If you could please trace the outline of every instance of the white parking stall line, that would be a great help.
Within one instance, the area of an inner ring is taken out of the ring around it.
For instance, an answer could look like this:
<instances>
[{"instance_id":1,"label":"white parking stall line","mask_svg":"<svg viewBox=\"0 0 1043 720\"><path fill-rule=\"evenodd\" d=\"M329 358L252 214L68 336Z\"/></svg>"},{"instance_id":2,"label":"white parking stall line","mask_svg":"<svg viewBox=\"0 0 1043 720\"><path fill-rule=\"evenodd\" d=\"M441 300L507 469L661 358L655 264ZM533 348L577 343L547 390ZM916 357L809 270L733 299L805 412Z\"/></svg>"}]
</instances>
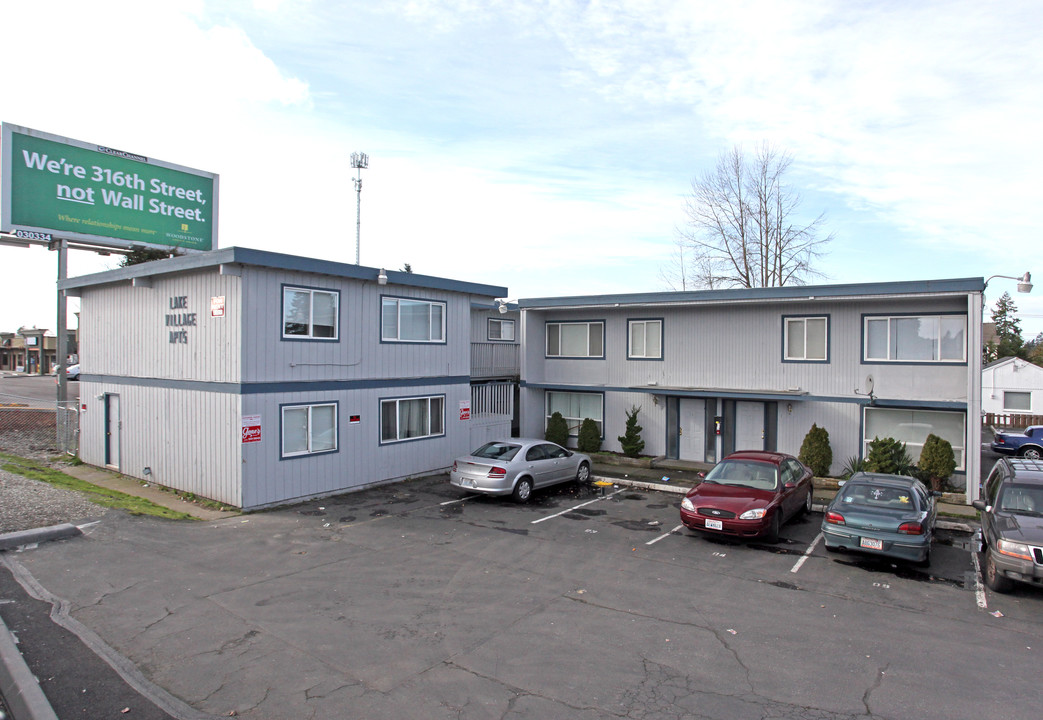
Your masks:
<instances>
[{"instance_id":1,"label":"white parking stall line","mask_svg":"<svg viewBox=\"0 0 1043 720\"><path fill-rule=\"evenodd\" d=\"M986 596L982 582L982 575L977 552L972 552L971 554L975 571L975 593L977 606L982 610L987 610L987 601Z\"/></svg>"},{"instance_id":2,"label":"white parking stall line","mask_svg":"<svg viewBox=\"0 0 1043 720\"><path fill-rule=\"evenodd\" d=\"M441 502L439 506L443 506L455 504L467 501L471 499L476 496L470 496L462 498L456 500L450 501Z\"/></svg>"},{"instance_id":3,"label":"white parking stall line","mask_svg":"<svg viewBox=\"0 0 1043 720\"><path fill-rule=\"evenodd\" d=\"M591 501L585 502L555 514L534 520L529 524L535 524L564 515L575 510L596 502L612 497L627 490L629 488L623 488L608 495L598 497Z\"/></svg>"},{"instance_id":4,"label":"white parking stall line","mask_svg":"<svg viewBox=\"0 0 1043 720\"><path fill-rule=\"evenodd\" d=\"M824 537L821 531L814 539L800 559L794 565L790 572L793 573L797 573L802 566L804 564L819 542Z\"/></svg>"},{"instance_id":5,"label":"white parking stall line","mask_svg":"<svg viewBox=\"0 0 1043 720\"><path fill-rule=\"evenodd\" d=\"M683 524L677 526L665 534L661 535L656 538L645 543L647 545L652 545L684 528Z\"/></svg>"}]
</instances>

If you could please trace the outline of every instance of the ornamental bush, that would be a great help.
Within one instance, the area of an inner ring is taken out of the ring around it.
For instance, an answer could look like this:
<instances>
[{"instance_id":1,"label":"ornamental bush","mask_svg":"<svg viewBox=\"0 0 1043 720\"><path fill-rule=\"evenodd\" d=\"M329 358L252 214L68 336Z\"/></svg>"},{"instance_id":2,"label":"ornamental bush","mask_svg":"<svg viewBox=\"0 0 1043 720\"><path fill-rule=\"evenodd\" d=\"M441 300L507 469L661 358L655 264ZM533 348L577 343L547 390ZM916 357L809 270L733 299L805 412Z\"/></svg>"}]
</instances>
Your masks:
<instances>
[{"instance_id":1,"label":"ornamental bush","mask_svg":"<svg viewBox=\"0 0 1043 720\"><path fill-rule=\"evenodd\" d=\"M813 424L811 428L805 437L798 455L798 459L810 468L816 477L826 477L830 470L833 459L832 451L829 442L829 435L826 429Z\"/></svg>"},{"instance_id":2,"label":"ornamental bush","mask_svg":"<svg viewBox=\"0 0 1043 720\"><path fill-rule=\"evenodd\" d=\"M602 443L601 434L596 422L590 418L585 418L582 423L579 432L577 446L580 451L586 453L594 453L599 451Z\"/></svg>"},{"instance_id":3,"label":"ornamental bush","mask_svg":"<svg viewBox=\"0 0 1043 720\"><path fill-rule=\"evenodd\" d=\"M625 434L616 438L620 443L625 456L635 458L639 456L645 445L644 441L641 439L640 434L643 428L637 424L637 420L640 408L634 405L631 410L626 413L627 417L626 421Z\"/></svg>"},{"instance_id":4,"label":"ornamental bush","mask_svg":"<svg viewBox=\"0 0 1043 720\"><path fill-rule=\"evenodd\" d=\"M932 489L941 490L944 483L956 469L955 455L950 442L933 434L929 434L923 447L918 465L922 478L928 480Z\"/></svg>"},{"instance_id":5,"label":"ornamental bush","mask_svg":"<svg viewBox=\"0 0 1043 720\"><path fill-rule=\"evenodd\" d=\"M866 457L863 469L868 472L904 475L913 475L915 468L906 450L905 444L889 437L883 439L875 437L869 446L869 451Z\"/></svg>"},{"instance_id":6,"label":"ornamental bush","mask_svg":"<svg viewBox=\"0 0 1043 720\"><path fill-rule=\"evenodd\" d=\"M545 433L545 439L565 447L568 440L569 432L567 423L559 411L555 411L548 421Z\"/></svg>"}]
</instances>

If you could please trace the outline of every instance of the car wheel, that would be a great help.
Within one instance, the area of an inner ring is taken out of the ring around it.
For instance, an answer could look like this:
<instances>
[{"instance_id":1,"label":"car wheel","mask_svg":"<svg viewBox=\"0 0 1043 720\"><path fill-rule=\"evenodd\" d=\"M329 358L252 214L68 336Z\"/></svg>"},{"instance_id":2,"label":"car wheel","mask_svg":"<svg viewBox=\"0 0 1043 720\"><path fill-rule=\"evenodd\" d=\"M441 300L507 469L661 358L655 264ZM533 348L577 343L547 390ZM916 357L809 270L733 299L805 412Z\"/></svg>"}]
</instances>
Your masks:
<instances>
[{"instance_id":1,"label":"car wheel","mask_svg":"<svg viewBox=\"0 0 1043 720\"><path fill-rule=\"evenodd\" d=\"M513 498L515 501L523 503L528 501L532 493L533 487L531 479L527 478L520 478L516 484L513 493Z\"/></svg>"},{"instance_id":2,"label":"car wheel","mask_svg":"<svg viewBox=\"0 0 1043 720\"><path fill-rule=\"evenodd\" d=\"M1001 575L993 560L991 551L987 549L985 552L985 568L984 577L985 583L988 587L996 592L1003 593L1009 592L1013 587L1013 581Z\"/></svg>"},{"instance_id":3,"label":"car wheel","mask_svg":"<svg viewBox=\"0 0 1043 720\"><path fill-rule=\"evenodd\" d=\"M812 510L813 498L813 492L809 489L808 493L806 497L805 501L800 510L800 514L805 515L809 514Z\"/></svg>"},{"instance_id":4,"label":"car wheel","mask_svg":"<svg viewBox=\"0 0 1043 720\"><path fill-rule=\"evenodd\" d=\"M927 568L930 566L931 558L931 550L930 545L923 559L915 563L916 567L923 568Z\"/></svg>"},{"instance_id":5,"label":"car wheel","mask_svg":"<svg viewBox=\"0 0 1043 720\"><path fill-rule=\"evenodd\" d=\"M576 477L577 482L584 484L590 482L590 469L588 463L583 462L579 465Z\"/></svg>"},{"instance_id":6,"label":"car wheel","mask_svg":"<svg viewBox=\"0 0 1043 720\"><path fill-rule=\"evenodd\" d=\"M830 553L839 553L841 550L841 547L829 545L828 543L824 543L825 550Z\"/></svg>"},{"instance_id":7,"label":"car wheel","mask_svg":"<svg viewBox=\"0 0 1043 720\"><path fill-rule=\"evenodd\" d=\"M776 510L773 514L769 529L765 536L765 540L770 543L775 543L779 541L780 521L780 511Z\"/></svg>"},{"instance_id":8,"label":"car wheel","mask_svg":"<svg viewBox=\"0 0 1043 720\"><path fill-rule=\"evenodd\" d=\"M1039 448L1033 447L1029 447L1022 450L1020 454L1024 457L1031 459L1039 459L1043 458L1043 452Z\"/></svg>"}]
</instances>

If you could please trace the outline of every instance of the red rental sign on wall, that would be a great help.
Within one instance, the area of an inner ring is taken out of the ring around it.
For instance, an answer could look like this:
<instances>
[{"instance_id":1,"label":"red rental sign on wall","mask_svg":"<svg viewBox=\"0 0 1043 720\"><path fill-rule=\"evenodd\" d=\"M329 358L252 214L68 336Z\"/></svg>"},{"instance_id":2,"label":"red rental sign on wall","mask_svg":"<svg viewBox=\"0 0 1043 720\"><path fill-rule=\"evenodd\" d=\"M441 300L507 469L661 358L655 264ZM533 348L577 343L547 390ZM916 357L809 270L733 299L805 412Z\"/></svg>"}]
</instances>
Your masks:
<instances>
[{"instance_id":1,"label":"red rental sign on wall","mask_svg":"<svg viewBox=\"0 0 1043 720\"><path fill-rule=\"evenodd\" d=\"M262 437L261 416L259 415L242 416L242 443L260 442Z\"/></svg>"}]
</instances>

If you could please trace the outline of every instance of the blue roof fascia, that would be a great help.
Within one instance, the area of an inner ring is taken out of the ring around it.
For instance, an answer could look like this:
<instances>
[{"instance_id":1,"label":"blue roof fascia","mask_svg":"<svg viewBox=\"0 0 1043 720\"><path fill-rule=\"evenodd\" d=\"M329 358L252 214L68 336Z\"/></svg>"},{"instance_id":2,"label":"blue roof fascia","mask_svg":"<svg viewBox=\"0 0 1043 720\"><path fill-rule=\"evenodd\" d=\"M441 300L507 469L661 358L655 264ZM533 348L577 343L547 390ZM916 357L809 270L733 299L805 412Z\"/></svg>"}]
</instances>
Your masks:
<instances>
[{"instance_id":1,"label":"blue roof fascia","mask_svg":"<svg viewBox=\"0 0 1043 720\"><path fill-rule=\"evenodd\" d=\"M984 291L984 278L973 278L830 285L808 285L762 288L663 292L518 299L518 306L523 309L553 308L569 306L634 305L731 301L732 302L834 297L863 297L869 295L915 295L945 293L979 293Z\"/></svg>"},{"instance_id":2,"label":"blue roof fascia","mask_svg":"<svg viewBox=\"0 0 1043 720\"><path fill-rule=\"evenodd\" d=\"M161 276L223 265L237 264L261 267L276 270L295 271L376 282L381 269L241 247L230 247L207 252L160 260L67 279L59 283L59 288L64 290L116 283L137 278ZM385 270L389 285L399 285L473 294L492 298L505 297L509 290L505 287L474 283L412 273Z\"/></svg>"}]
</instances>

